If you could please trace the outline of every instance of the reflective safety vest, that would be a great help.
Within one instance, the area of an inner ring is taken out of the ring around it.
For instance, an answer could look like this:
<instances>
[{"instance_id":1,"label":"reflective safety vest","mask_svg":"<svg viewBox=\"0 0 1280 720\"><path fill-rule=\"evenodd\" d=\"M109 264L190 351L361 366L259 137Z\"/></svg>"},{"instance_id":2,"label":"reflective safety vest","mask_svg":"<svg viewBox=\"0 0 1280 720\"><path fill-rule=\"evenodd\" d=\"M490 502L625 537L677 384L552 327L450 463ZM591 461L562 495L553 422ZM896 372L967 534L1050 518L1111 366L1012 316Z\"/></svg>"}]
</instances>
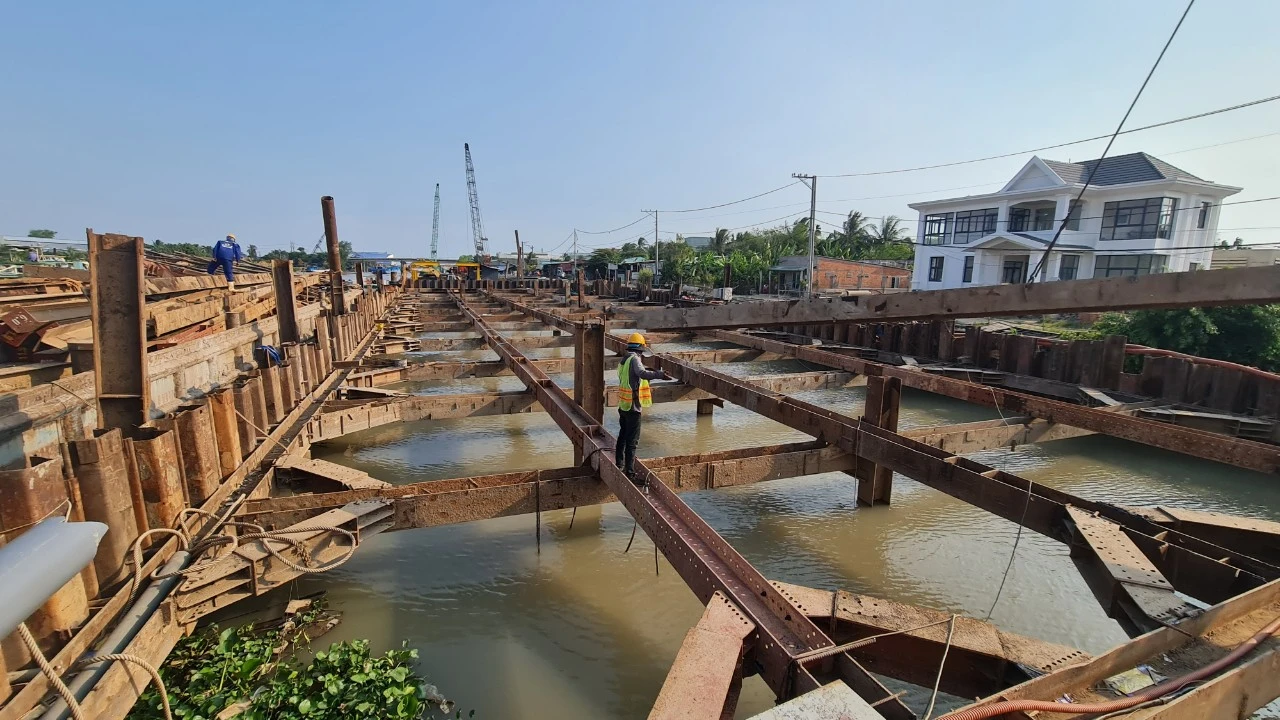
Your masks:
<instances>
[{"instance_id":1,"label":"reflective safety vest","mask_svg":"<svg viewBox=\"0 0 1280 720\"><path fill-rule=\"evenodd\" d=\"M631 386L630 363L636 356L632 353L618 368L619 390L619 411L632 411L634 402L633 391ZM639 407L644 408L652 405L652 395L648 380L641 379L639 386Z\"/></svg>"}]
</instances>

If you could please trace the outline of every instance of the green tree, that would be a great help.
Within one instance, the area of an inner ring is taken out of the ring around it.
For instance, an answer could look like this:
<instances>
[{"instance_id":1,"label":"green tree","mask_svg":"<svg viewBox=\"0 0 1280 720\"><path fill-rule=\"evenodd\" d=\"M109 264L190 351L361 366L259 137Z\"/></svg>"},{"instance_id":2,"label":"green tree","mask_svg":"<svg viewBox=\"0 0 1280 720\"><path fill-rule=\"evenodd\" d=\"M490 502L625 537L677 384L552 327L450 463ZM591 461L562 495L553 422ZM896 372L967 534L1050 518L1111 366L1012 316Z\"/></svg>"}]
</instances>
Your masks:
<instances>
[{"instance_id":1,"label":"green tree","mask_svg":"<svg viewBox=\"0 0 1280 720\"><path fill-rule=\"evenodd\" d=\"M1129 342L1189 354L1253 366L1270 371L1280 370L1280 305L1247 305L1231 307L1185 308L1166 310L1142 310L1127 314L1112 313L1104 314L1087 334L1093 337L1115 334L1127 336Z\"/></svg>"},{"instance_id":2,"label":"green tree","mask_svg":"<svg viewBox=\"0 0 1280 720\"><path fill-rule=\"evenodd\" d=\"M46 239L54 239L56 236L56 231L48 229L33 229L28 231L27 237Z\"/></svg>"},{"instance_id":3,"label":"green tree","mask_svg":"<svg viewBox=\"0 0 1280 720\"><path fill-rule=\"evenodd\" d=\"M256 245L250 244L247 250L247 257L251 259L258 259L258 250Z\"/></svg>"},{"instance_id":4,"label":"green tree","mask_svg":"<svg viewBox=\"0 0 1280 720\"><path fill-rule=\"evenodd\" d=\"M729 230L722 228L717 228L713 237L710 248L716 255L724 255L728 250L731 240Z\"/></svg>"},{"instance_id":5,"label":"green tree","mask_svg":"<svg viewBox=\"0 0 1280 720\"><path fill-rule=\"evenodd\" d=\"M619 250L611 248L601 248L593 251L590 257L586 260L585 265L586 271L596 278L604 278L607 272L609 264L616 264L620 262L623 256Z\"/></svg>"}]
</instances>

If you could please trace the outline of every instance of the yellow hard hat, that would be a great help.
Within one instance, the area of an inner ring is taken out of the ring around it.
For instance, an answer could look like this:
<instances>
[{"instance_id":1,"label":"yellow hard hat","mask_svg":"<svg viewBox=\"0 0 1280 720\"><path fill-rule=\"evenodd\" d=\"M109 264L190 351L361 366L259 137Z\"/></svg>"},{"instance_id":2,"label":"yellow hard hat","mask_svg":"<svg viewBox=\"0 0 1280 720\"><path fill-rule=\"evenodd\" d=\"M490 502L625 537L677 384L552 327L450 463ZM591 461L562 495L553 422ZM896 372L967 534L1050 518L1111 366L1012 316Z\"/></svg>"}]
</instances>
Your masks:
<instances>
[{"instance_id":1,"label":"yellow hard hat","mask_svg":"<svg viewBox=\"0 0 1280 720\"><path fill-rule=\"evenodd\" d=\"M643 335L637 332L632 334L628 339L628 344L643 346L647 344Z\"/></svg>"},{"instance_id":2,"label":"yellow hard hat","mask_svg":"<svg viewBox=\"0 0 1280 720\"><path fill-rule=\"evenodd\" d=\"M231 240L235 240L236 236L233 234L228 233L226 237Z\"/></svg>"}]
</instances>

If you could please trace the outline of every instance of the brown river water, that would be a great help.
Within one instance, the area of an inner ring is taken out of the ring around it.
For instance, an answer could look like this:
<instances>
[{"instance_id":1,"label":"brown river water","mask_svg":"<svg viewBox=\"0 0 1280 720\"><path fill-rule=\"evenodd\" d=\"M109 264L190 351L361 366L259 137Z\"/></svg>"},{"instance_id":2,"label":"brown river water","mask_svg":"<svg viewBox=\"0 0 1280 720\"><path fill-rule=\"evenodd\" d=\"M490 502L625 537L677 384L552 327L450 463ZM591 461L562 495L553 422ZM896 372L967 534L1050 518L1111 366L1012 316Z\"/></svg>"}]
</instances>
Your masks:
<instances>
[{"instance_id":1,"label":"brown river water","mask_svg":"<svg viewBox=\"0 0 1280 720\"><path fill-rule=\"evenodd\" d=\"M571 511L543 512L541 554L536 551L533 515L385 534L370 539L345 566L299 583L299 594L323 588L344 622L324 640L370 638L376 650L407 644L420 650L422 674L476 718L644 718L688 630L703 609L664 558L655 570L653 545L641 530L630 552L624 552L634 522L617 503L578 510L570 529ZM891 507L858 508L853 478L835 473L683 495L685 500L768 578L827 589L839 588L980 618L987 617L1014 545L1016 525L897 475ZM1280 487L1269 477L1096 435L974 455L978 460L1085 498L1135 505L1163 504L1280 520ZM571 465L572 445L545 413L395 424L361 432L315 447L314 456L360 469L392 484ZM1001 628L1097 653L1127 639L1117 624L1104 614L1060 543L1027 531L1019 542L1009 578L991 619ZM646 411L639 451L643 457L686 454L806 440L808 436L733 405L699 417L691 401L656 405ZM906 389L900 413L901 429L998 418L996 410ZM514 377L405 384L397 389L418 393L451 393L522 389ZM795 394L805 400L850 415L860 415L865 388L854 386ZM774 705L772 694L758 677L745 680L736 717L747 718ZM740 376L822 369L786 360L710 366ZM888 681L917 712L928 702L929 691ZM430 353L426 359L496 358L488 351ZM607 408L609 431L617 432L617 411ZM546 349L530 355L572 354L571 349ZM658 347L658 351L695 347L682 344Z\"/></svg>"}]
</instances>

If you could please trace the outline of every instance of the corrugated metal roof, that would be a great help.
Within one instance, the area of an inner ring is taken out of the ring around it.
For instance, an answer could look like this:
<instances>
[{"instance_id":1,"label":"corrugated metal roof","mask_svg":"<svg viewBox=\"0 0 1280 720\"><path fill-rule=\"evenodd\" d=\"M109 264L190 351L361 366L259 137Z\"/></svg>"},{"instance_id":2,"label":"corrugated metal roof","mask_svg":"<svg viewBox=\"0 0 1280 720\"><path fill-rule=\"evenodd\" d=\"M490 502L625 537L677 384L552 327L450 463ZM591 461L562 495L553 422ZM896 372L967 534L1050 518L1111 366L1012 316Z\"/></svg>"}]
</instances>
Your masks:
<instances>
[{"instance_id":1,"label":"corrugated metal roof","mask_svg":"<svg viewBox=\"0 0 1280 720\"><path fill-rule=\"evenodd\" d=\"M1106 186L1163 180L1186 180L1203 181L1202 179L1144 152L1104 158L1093 176L1091 185ZM1094 160L1072 163L1049 160L1042 160L1048 166L1066 182L1072 184L1083 183L1095 166L1099 164L1099 160Z\"/></svg>"}]
</instances>

